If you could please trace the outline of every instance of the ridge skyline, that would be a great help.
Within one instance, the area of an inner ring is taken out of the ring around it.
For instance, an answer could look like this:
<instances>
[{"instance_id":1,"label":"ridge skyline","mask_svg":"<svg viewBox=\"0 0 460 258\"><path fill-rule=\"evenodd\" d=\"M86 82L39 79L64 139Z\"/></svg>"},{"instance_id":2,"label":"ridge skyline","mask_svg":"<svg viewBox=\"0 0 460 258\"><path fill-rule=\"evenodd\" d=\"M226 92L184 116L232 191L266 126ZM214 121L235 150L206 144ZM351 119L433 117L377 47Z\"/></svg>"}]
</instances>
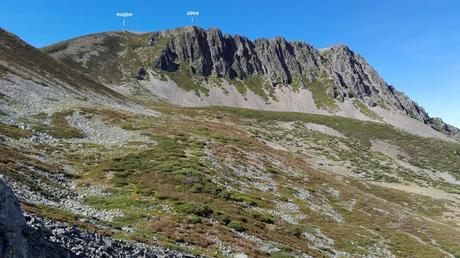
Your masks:
<instances>
[{"instance_id":1,"label":"ridge skyline","mask_svg":"<svg viewBox=\"0 0 460 258\"><path fill-rule=\"evenodd\" d=\"M217 27L228 33L244 35L251 39L281 35L289 40L299 40L307 42L317 48L344 43L367 60L389 84L394 85L424 107L432 116L441 117L450 124L460 127L460 104L455 99L460 93L458 68L460 37L457 33L452 33L459 22L459 18L455 11L459 6L459 2L447 1L416 1L409 3L390 1L383 3L368 3L361 1L342 3L334 1L304 3L300 1L291 1L283 5L268 3L262 7L256 3L234 2L230 7L210 1L193 1L185 5L180 1L173 1L169 4L140 1L136 4L121 2L108 5L86 1L56 7L52 0L38 3L27 1L22 5L17 5L12 1L5 1L1 6L10 11L0 18L0 25L8 30L13 32L34 46L39 47L83 34L123 29L121 21L115 17L115 13L124 10L132 11L134 16L127 21L125 28L134 31L154 31L191 24L185 13L188 9L196 9L200 11L200 15L193 24L204 28ZM35 20L33 24L28 24L27 20ZM24 20L17 17L29 17Z\"/></svg>"},{"instance_id":2,"label":"ridge skyline","mask_svg":"<svg viewBox=\"0 0 460 258\"><path fill-rule=\"evenodd\" d=\"M261 40L272 41L284 41L290 43L296 43L303 44L313 49L319 53L336 48L342 48L346 51L358 56L366 62L368 60L358 52L356 52L346 44L340 43L327 46L328 47L318 48L306 41L300 40L290 40L281 35L277 35L272 37L260 37L253 39L245 35L228 33L217 27L204 28L196 25L186 25L168 29L163 29L156 31L145 32L128 30L120 30L101 32L87 34L57 42L53 44L42 47L42 49L64 42L70 42L73 40L94 35L117 33L123 32L124 33L130 33L142 35L154 34L163 35L186 32L199 31L207 32L215 31L225 37L240 37L254 43ZM415 104L419 106L432 118L441 118L446 123L455 127L460 127L455 124L448 121L443 117L433 115L421 104L409 94L408 94L397 85L396 86L386 80L374 66L368 63L371 68L375 69L374 72L391 88L395 89L411 99Z\"/></svg>"}]
</instances>

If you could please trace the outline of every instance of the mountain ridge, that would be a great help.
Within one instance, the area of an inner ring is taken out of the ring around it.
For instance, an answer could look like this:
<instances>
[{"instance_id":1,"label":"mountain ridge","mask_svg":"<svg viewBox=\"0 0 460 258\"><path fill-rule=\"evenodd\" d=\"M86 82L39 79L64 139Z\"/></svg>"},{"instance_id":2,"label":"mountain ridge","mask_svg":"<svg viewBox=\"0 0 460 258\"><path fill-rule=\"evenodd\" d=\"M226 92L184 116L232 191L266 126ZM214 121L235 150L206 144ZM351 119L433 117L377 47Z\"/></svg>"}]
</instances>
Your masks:
<instances>
[{"instance_id":1,"label":"mountain ridge","mask_svg":"<svg viewBox=\"0 0 460 258\"><path fill-rule=\"evenodd\" d=\"M107 34L110 43L115 45L114 49L109 49L107 53L113 61L109 68L119 67L123 70L118 59L125 55L138 60L131 64L127 61L128 67L132 65L127 75L121 75L121 81L134 78L142 79L148 74L145 70L152 69L160 72L175 73L181 72L186 75L229 80L232 84L247 84L251 90L257 93L267 100L277 101L274 92L276 87L307 88L315 83L319 83L319 92L333 109L335 100L342 103L346 100L365 102L363 108L379 106L384 109L393 109L426 125L450 137L460 139L460 130L444 122L438 118L433 118L419 105L380 77L377 71L368 64L365 59L345 45L341 44L321 49L316 49L307 43L299 41L287 41L281 35L271 39L263 38L251 40L244 36L224 34L217 28L204 29L194 26L189 26L149 33L134 33L122 31L93 34L85 37L97 37ZM59 43L43 48L43 51L79 70L87 64L78 61L78 56L99 51L91 48L81 52L60 47ZM91 60L96 64L95 73L101 75L100 68L106 61L98 60L97 55ZM103 40L98 43L88 43L100 47L106 45ZM130 40L117 39L117 37L136 38L134 43ZM75 40L84 39L85 36L63 42L71 43ZM148 55L139 63L142 54ZM140 46L147 50L137 51ZM133 35L123 36L128 33Z\"/></svg>"},{"instance_id":2,"label":"mountain ridge","mask_svg":"<svg viewBox=\"0 0 460 258\"><path fill-rule=\"evenodd\" d=\"M0 27L0 35L2 39L0 42L0 53L5 64L0 63L2 69L6 71L15 72L18 74L35 74L44 77L44 80L53 81L57 84L61 84L61 86L72 84L76 89L78 89L110 96L120 100L124 100L124 97L116 92L108 88L103 85L91 80L86 76L66 66L59 66L55 59L51 58L40 51L34 48L15 35L6 31ZM67 90L72 90L71 88L67 87ZM49 75L53 75L55 77L50 77Z\"/></svg>"}]
</instances>

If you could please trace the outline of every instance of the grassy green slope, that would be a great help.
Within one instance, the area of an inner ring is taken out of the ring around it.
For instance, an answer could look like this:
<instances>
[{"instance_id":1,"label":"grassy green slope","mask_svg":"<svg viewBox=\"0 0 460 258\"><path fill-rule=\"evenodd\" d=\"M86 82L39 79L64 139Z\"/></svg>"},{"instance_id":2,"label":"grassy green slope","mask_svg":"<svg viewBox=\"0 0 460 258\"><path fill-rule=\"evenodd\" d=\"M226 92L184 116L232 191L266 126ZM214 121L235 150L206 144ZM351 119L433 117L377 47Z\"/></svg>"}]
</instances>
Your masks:
<instances>
[{"instance_id":1,"label":"grassy green slope","mask_svg":"<svg viewBox=\"0 0 460 258\"><path fill-rule=\"evenodd\" d=\"M157 37L154 45L148 45L148 40L151 34L139 34L124 31L105 33L83 36L77 39L83 39L91 40L94 36L102 39L93 44L77 45L77 50L80 46L80 50L65 52L74 45L75 39L69 40L45 47L40 50L50 55L60 53L65 55L59 59L64 63L86 74L95 80L107 83L120 83L134 80L137 72L141 67L151 67L158 56L169 41L169 38ZM93 52L95 54L90 56L86 59L82 57L89 52Z\"/></svg>"},{"instance_id":2,"label":"grassy green slope","mask_svg":"<svg viewBox=\"0 0 460 258\"><path fill-rule=\"evenodd\" d=\"M130 239L211 256L223 254L216 239L233 249L242 251L252 257L264 257L269 254L261 245L273 246L272 256L290 256L305 253L315 256L331 254L340 250L355 255L369 255L379 248L387 249L397 256L437 257L443 256L442 249L456 255L460 254L458 226L442 219L451 202L376 186L354 178L339 179L333 175L311 168L306 156L301 153L274 149L268 146L248 128L270 128L271 123L279 121L310 122L330 126L348 137L343 139L305 130L296 131L297 138L330 146L338 151L343 144L349 143L344 149L355 155L371 155L370 140L375 138L390 140L408 152L415 151L428 163L413 164L444 169L458 174L458 157L448 154L459 150L460 145L411 135L385 125L337 117L278 112L266 112L243 109L218 107L200 108L183 108L159 103L150 105L164 115L159 117L146 117L104 109L83 109L86 118L99 117L107 124L142 133L156 142L148 144L130 143L121 147L108 149L95 144L82 147L61 141L59 145L44 148L50 156L58 157L63 163L71 165L76 169L76 174L72 176L82 190L94 186L104 186L104 195L88 195L83 201L88 205L103 210L119 210L124 214L109 222L87 223L85 219L64 210L43 206L29 205L23 207L29 211L92 230L109 234L117 238ZM3 166L10 166L8 155L18 155L5 148ZM286 141L293 141L290 136L272 131L271 137L284 137ZM361 169L372 170L376 168L365 166ZM31 183L27 177L18 179ZM366 162L366 156L358 162Z\"/></svg>"},{"instance_id":3,"label":"grassy green slope","mask_svg":"<svg viewBox=\"0 0 460 258\"><path fill-rule=\"evenodd\" d=\"M63 82L70 85L70 90L75 89L92 91L101 94L106 95L120 99L124 99L123 96L108 88L92 80L75 70L61 64L51 57L34 48L12 34L0 28L0 58L8 67L3 67L10 72L16 73L17 70L22 71L17 75L24 77L30 72L43 77L50 81L58 83ZM18 69L14 71L10 68Z\"/></svg>"},{"instance_id":4,"label":"grassy green slope","mask_svg":"<svg viewBox=\"0 0 460 258\"><path fill-rule=\"evenodd\" d=\"M259 121L299 121L310 122L324 125L333 128L349 137L359 140L363 146L370 146L370 139L379 139L388 141L400 147L405 151L410 154L412 164L426 168L439 169L451 172L458 179L460 179L460 144L431 138L426 138L418 136L402 131L391 126L392 125L357 120L335 116L329 116L291 112L284 112L262 111L246 109L226 107L213 107L212 109L220 110L236 114L243 117L255 119Z\"/></svg>"}]
</instances>

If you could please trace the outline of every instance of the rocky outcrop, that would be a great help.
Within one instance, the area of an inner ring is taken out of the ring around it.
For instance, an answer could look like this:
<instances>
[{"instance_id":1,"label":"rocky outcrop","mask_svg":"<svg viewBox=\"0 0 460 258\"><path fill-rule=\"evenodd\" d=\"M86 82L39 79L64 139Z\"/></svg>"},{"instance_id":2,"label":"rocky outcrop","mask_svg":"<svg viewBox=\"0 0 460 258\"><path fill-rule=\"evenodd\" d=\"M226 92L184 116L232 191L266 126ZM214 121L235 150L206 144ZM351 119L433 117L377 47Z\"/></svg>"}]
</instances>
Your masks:
<instances>
[{"instance_id":1,"label":"rocky outcrop","mask_svg":"<svg viewBox=\"0 0 460 258\"><path fill-rule=\"evenodd\" d=\"M174 72L180 69L180 64L187 64L192 74L207 76L212 75L230 80L235 79L245 80L253 76L260 76L272 86L282 85L287 86L300 83L306 88L311 81L322 81L328 94L339 101L352 98L357 98L365 102L368 106L373 107L378 105L405 113L406 115L418 120L449 136L458 136L458 130L438 119L434 123L426 111L404 94L385 82L373 68L362 57L351 50L346 46L340 45L318 50L305 43L296 41L288 41L281 37L277 37L273 39L259 39L252 41L245 37L224 34L218 29L205 30L193 26L163 31L152 35L150 42L154 42L154 37L166 37L172 39L153 65L158 69Z\"/></svg>"},{"instance_id":2,"label":"rocky outcrop","mask_svg":"<svg viewBox=\"0 0 460 258\"><path fill-rule=\"evenodd\" d=\"M428 120L428 124L434 129L455 138L460 139L460 129L445 123L442 119L438 118L431 118Z\"/></svg>"},{"instance_id":3,"label":"rocky outcrop","mask_svg":"<svg viewBox=\"0 0 460 258\"><path fill-rule=\"evenodd\" d=\"M143 67L139 69L136 74L135 78L138 80L144 80L147 74L147 72Z\"/></svg>"},{"instance_id":4,"label":"rocky outcrop","mask_svg":"<svg viewBox=\"0 0 460 258\"><path fill-rule=\"evenodd\" d=\"M302 87L307 88L314 82L320 82L327 94L334 99L343 102L349 99L359 99L371 107L377 106L402 113L450 136L455 135L453 127L441 121L431 122L431 118L423 108L383 80L376 71L367 63L365 59L344 45L338 45L323 49L317 49L304 42L286 40L281 37L270 39L263 38L252 40L242 36L225 34L215 28L205 30L194 26L180 28L147 34L135 34L127 32L103 33L106 42L91 47L79 45L71 40L69 40L77 45L70 49L53 46L46 48L50 55L63 61L74 60L69 64L75 67L79 65L73 62L86 52L76 52L75 49L89 49L103 57L105 53L99 49L110 49L112 43L117 41L120 48L110 55L119 57L120 61L108 66L106 58L99 58L97 54L91 60L98 74L111 74L115 71L126 71L118 73L127 76L126 81L133 79L146 80L147 70L151 69L170 72L186 71L187 76L191 74L206 77L213 76L231 80L239 79L244 81L256 76L259 82L263 82L266 90L272 87ZM130 62L122 61L131 52ZM101 68L109 67L108 71ZM133 74L132 69L138 72ZM132 41L132 37L138 40ZM80 66L85 67L83 62ZM143 46L138 44L144 42Z\"/></svg>"},{"instance_id":5,"label":"rocky outcrop","mask_svg":"<svg viewBox=\"0 0 460 258\"><path fill-rule=\"evenodd\" d=\"M415 103L386 83L378 74L362 57L343 45L339 45L324 49L318 50L305 43L296 41L288 41L281 37L277 37L273 39L258 39L253 41L241 36L224 35L219 29L204 30L196 27L186 27L180 29L164 31L159 34L154 34L152 38L161 36L171 38L170 42L162 52L154 66L159 69L174 72L180 69L180 64L187 64L193 74L204 76L213 75L227 79L247 79L254 75L262 77L272 85L284 85L288 86L296 83L307 84L311 82L320 80L324 83L330 96L342 101L346 98L358 98L364 101L370 106L375 106L379 103L385 103L400 110L417 119L425 122L428 118L427 113Z\"/></svg>"},{"instance_id":6,"label":"rocky outcrop","mask_svg":"<svg viewBox=\"0 0 460 258\"><path fill-rule=\"evenodd\" d=\"M4 182L0 180L0 257L26 257L27 253L27 243L23 235L23 231L26 227L26 223L19 206L19 203L12 191Z\"/></svg>"},{"instance_id":7,"label":"rocky outcrop","mask_svg":"<svg viewBox=\"0 0 460 258\"><path fill-rule=\"evenodd\" d=\"M68 258L77 256L56 244L49 241L43 237L42 233L27 226L26 221L19 206L18 200L12 191L4 182L0 180L0 257L9 258L42 257L62 257Z\"/></svg>"},{"instance_id":8,"label":"rocky outcrop","mask_svg":"<svg viewBox=\"0 0 460 258\"><path fill-rule=\"evenodd\" d=\"M280 84L292 84L294 77L305 76L310 79L314 79L312 75L317 72L324 61L319 52L307 44L300 42L290 42L281 37L273 39L260 39L252 41L245 37L239 36L224 35L219 29L204 30L196 27L186 27L179 29L160 32L160 36L173 38L154 65L154 67L173 72L179 69L178 63L188 63L192 73L204 76L214 75L228 79L246 79L254 75L263 76L270 80L273 85Z\"/></svg>"},{"instance_id":9,"label":"rocky outcrop","mask_svg":"<svg viewBox=\"0 0 460 258\"><path fill-rule=\"evenodd\" d=\"M118 240L100 234L84 231L61 222L57 222L30 214L24 216L20 208L18 200L11 189L4 182L0 180L0 257L5 258L23 258L32 257L55 258L98 257L174 257L194 258L193 255L135 242Z\"/></svg>"},{"instance_id":10,"label":"rocky outcrop","mask_svg":"<svg viewBox=\"0 0 460 258\"><path fill-rule=\"evenodd\" d=\"M111 257L116 258L139 257L154 257L165 258L167 257L192 258L196 256L151 245L130 241L117 240L110 237L95 233L84 231L61 222L57 222L30 214L26 214L27 223L30 228L44 239L48 240L70 250L74 254L78 257Z\"/></svg>"}]
</instances>

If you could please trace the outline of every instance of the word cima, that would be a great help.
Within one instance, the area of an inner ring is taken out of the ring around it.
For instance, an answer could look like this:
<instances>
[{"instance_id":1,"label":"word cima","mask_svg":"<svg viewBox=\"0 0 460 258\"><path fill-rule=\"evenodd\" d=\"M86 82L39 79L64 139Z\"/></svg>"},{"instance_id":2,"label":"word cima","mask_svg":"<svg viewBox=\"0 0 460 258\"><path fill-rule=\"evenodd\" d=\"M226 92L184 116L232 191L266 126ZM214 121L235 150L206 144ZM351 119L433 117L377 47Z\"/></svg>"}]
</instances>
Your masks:
<instances>
[{"instance_id":1,"label":"word cima","mask_svg":"<svg viewBox=\"0 0 460 258\"><path fill-rule=\"evenodd\" d=\"M197 11L187 11L186 14L188 16L199 16L199 12Z\"/></svg>"}]
</instances>

